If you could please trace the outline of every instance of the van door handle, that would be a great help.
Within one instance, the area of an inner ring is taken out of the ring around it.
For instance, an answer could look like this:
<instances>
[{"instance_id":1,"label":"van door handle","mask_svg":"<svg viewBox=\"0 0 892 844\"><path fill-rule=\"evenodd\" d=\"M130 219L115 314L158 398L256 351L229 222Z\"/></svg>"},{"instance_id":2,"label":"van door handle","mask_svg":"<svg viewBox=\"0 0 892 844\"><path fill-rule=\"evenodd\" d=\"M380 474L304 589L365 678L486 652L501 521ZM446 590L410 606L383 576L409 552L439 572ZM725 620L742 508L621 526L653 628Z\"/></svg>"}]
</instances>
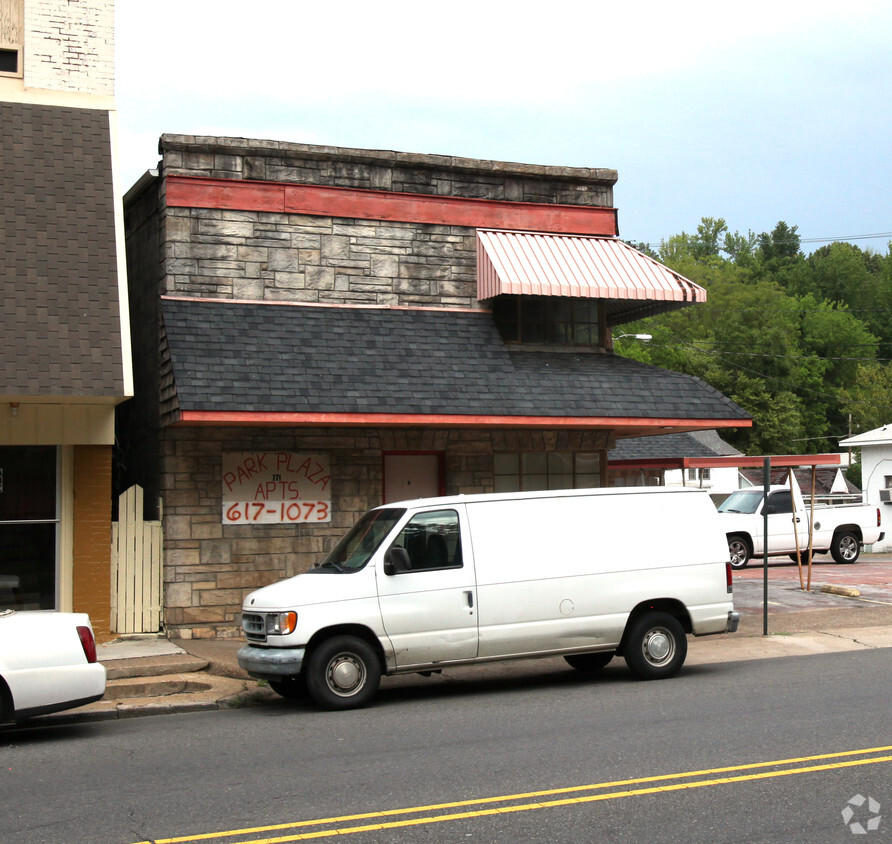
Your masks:
<instances>
[{"instance_id":1,"label":"van door handle","mask_svg":"<svg viewBox=\"0 0 892 844\"><path fill-rule=\"evenodd\" d=\"M473 590L468 590L463 594L465 594L469 608L473 608L474 604Z\"/></svg>"}]
</instances>

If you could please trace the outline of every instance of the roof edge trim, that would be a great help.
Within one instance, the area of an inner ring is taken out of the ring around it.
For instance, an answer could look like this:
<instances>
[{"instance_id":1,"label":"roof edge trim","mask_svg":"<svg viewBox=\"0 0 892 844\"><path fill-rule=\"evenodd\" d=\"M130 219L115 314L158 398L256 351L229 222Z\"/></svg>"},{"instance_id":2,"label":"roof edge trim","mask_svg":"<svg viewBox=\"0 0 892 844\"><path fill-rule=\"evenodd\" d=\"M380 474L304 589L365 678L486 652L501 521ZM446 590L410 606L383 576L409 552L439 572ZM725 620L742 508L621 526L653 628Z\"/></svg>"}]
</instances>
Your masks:
<instances>
[{"instance_id":1,"label":"roof edge trim","mask_svg":"<svg viewBox=\"0 0 892 844\"><path fill-rule=\"evenodd\" d=\"M606 417L495 416L448 414L348 413L180 410L177 425L244 426L365 426L369 425L402 426L476 427L487 426L545 428L612 428L632 425L651 428L683 426L687 428L707 429L719 427L752 427L752 419L717 419Z\"/></svg>"}]
</instances>

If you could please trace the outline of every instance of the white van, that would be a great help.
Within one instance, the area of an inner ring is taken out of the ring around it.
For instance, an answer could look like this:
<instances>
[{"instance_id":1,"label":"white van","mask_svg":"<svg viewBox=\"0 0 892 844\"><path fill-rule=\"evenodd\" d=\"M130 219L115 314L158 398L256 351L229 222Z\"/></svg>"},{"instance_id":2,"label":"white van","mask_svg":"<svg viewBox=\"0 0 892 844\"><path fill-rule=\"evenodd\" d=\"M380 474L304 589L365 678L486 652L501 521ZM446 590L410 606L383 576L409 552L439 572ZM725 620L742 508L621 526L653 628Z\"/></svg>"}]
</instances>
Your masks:
<instances>
[{"instance_id":1,"label":"white van","mask_svg":"<svg viewBox=\"0 0 892 844\"><path fill-rule=\"evenodd\" d=\"M594 673L620 653L632 671L644 680L668 677L679 671L687 652L686 633L701 635L736 631L739 617L733 608L728 546L714 506L704 490L625 488L457 496L393 503L370 510L312 571L249 593L243 604L243 626L248 644L238 652L240 667L286 697L297 697L305 688L320 706L342 710L366 704L375 694L382 674L426 673L450 666L561 654L573 668Z\"/></svg>"}]
</instances>

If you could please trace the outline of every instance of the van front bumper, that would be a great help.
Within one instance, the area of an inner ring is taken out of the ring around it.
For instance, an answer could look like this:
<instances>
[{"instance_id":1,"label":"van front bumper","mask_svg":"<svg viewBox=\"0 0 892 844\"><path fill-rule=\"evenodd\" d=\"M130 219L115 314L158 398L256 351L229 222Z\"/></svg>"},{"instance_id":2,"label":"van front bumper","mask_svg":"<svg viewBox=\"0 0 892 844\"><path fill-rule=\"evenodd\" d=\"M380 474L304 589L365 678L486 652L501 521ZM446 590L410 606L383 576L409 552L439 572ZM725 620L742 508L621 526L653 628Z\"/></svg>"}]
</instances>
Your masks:
<instances>
[{"instance_id":1,"label":"van front bumper","mask_svg":"<svg viewBox=\"0 0 892 844\"><path fill-rule=\"evenodd\" d=\"M246 645L237 652L238 665L253 678L266 680L298 675L301 671L305 653L305 648L262 648L250 645Z\"/></svg>"}]
</instances>

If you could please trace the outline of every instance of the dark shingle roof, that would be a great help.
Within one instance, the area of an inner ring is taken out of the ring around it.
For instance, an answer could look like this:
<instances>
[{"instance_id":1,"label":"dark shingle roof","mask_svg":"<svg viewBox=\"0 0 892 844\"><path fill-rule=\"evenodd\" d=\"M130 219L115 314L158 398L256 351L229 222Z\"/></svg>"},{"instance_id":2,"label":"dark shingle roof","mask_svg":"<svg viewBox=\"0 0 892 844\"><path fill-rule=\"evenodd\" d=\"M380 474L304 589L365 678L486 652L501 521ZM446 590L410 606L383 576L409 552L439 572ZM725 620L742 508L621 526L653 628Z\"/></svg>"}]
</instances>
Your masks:
<instances>
[{"instance_id":1,"label":"dark shingle roof","mask_svg":"<svg viewBox=\"0 0 892 844\"><path fill-rule=\"evenodd\" d=\"M166 298L161 305L180 410L269 412L431 414L579 417L625 417L742 420L750 418L741 408L700 380L608 354L509 350L502 341L488 312L302 306Z\"/></svg>"},{"instance_id":2,"label":"dark shingle roof","mask_svg":"<svg viewBox=\"0 0 892 844\"><path fill-rule=\"evenodd\" d=\"M816 494L829 495L836 479L841 470L839 466L815 468L815 486ZM794 469L794 476L798 483L802 492L807 498L811 493L812 471L810 467ZM771 468L770 473L770 483L778 485L789 485L789 468ZM763 469L755 469L741 468L740 473L755 486L762 486L764 481ZM843 479L848 493L856 494L862 492L843 475Z\"/></svg>"},{"instance_id":3,"label":"dark shingle roof","mask_svg":"<svg viewBox=\"0 0 892 844\"><path fill-rule=\"evenodd\" d=\"M644 460L658 460L676 458L700 458L741 455L742 453L727 443L713 430L676 433L646 437L634 437L618 440L614 449L608 452L608 460L613 461Z\"/></svg>"},{"instance_id":4,"label":"dark shingle roof","mask_svg":"<svg viewBox=\"0 0 892 844\"><path fill-rule=\"evenodd\" d=\"M4 129L0 148L3 200L0 204L0 294L3 300L3 318L0 322L0 360L3 366L2 392L6 395L120 397L124 389L109 121L108 111L6 102L0 104L0 125Z\"/></svg>"}]
</instances>

